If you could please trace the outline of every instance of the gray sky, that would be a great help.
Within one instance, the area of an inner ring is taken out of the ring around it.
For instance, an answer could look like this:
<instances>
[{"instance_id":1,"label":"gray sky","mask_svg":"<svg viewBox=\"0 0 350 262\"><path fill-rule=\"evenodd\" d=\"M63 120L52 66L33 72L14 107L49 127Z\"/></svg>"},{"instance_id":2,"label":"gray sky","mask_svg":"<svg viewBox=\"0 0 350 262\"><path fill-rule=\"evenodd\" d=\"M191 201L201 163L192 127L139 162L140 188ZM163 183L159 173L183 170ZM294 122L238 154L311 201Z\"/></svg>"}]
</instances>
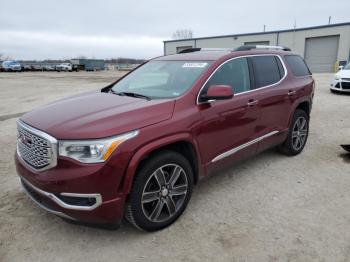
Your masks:
<instances>
[{"instance_id":1,"label":"gray sky","mask_svg":"<svg viewBox=\"0 0 350 262\"><path fill-rule=\"evenodd\" d=\"M194 37L262 31L265 23L268 31L273 30L292 28L296 19L298 27L314 26L328 23L328 17L332 15L332 23L350 22L350 0L328 0L256 0L240 1L226 0L210 1L204 0L200 1L178 0L169 1L163 0L150 0L144 1L126 0L122 1L112 0L61 0L57 1L45 0L0 0L0 53L15 59L24 59L69 58L79 56L102 58L120 57L149 58L163 54L163 45L162 41L171 39L172 33L178 29L189 28L193 30Z\"/></svg>"}]
</instances>

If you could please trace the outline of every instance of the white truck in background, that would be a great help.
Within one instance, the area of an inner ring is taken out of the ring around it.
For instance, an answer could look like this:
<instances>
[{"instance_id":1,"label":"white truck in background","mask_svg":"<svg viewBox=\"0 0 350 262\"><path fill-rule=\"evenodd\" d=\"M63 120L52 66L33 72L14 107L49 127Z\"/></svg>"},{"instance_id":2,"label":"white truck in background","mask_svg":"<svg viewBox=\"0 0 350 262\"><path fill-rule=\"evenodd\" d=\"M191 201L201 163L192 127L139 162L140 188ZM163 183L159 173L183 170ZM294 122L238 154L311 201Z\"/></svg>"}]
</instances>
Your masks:
<instances>
[{"instance_id":1,"label":"white truck in background","mask_svg":"<svg viewBox=\"0 0 350 262\"><path fill-rule=\"evenodd\" d=\"M61 63L63 64L56 65L56 71L60 72L61 71L71 72L73 71L73 67L71 63Z\"/></svg>"}]
</instances>

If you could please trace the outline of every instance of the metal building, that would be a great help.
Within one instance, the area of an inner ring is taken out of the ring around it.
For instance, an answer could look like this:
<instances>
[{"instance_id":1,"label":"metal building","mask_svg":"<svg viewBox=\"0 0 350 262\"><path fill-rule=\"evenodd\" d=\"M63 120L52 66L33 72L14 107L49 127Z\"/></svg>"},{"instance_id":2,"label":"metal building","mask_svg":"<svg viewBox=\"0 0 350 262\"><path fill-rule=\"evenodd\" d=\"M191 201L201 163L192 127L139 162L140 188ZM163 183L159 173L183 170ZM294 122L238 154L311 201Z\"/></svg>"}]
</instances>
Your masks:
<instances>
[{"instance_id":1,"label":"metal building","mask_svg":"<svg viewBox=\"0 0 350 262\"><path fill-rule=\"evenodd\" d=\"M264 32L239 34L197 38L182 40L174 40L164 41L164 55L177 53L184 49L193 47L212 48L236 48L242 45L252 44L275 45L290 47L293 52L297 53L303 57L313 73L324 72L333 72L338 64L342 65L349 61L350 55L350 22L344 23L302 28Z\"/></svg>"}]
</instances>

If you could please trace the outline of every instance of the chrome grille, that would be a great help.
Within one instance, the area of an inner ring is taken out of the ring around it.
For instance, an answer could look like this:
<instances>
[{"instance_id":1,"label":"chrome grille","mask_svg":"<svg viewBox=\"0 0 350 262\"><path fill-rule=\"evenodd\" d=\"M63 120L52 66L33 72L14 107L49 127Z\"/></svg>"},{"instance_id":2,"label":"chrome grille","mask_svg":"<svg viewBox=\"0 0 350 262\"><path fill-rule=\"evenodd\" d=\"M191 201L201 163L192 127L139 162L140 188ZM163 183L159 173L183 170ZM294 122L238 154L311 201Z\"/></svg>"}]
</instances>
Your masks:
<instances>
[{"instance_id":1,"label":"chrome grille","mask_svg":"<svg viewBox=\"0 0 350 262\"><path fill-rule=\"evenodd\" d=\"M56 166L57 162L57 140L49 135L39 130L33 128L20 121L17 124L17 152L20 157L30 166L35 169L40 171L48 169Z\"/></svg>"}]
</instances>

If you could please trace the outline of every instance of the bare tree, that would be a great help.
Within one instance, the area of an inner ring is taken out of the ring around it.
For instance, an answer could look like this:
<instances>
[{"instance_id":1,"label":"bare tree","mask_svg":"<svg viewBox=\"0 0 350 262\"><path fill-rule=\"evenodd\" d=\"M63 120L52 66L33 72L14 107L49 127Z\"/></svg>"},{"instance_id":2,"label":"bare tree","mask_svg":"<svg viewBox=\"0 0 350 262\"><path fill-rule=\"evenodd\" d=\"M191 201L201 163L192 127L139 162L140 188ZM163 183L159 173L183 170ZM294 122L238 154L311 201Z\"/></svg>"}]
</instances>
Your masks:
<instances>
[{"instance_id":1,"label":"bare tree","mask_svg":"<svg viewBox=\"0 0 350 262\"><path fill-rule=\"evenodd\" d=\"M173 33L172 38L176 40L181 39L189 39L193 38L193 31L190 29L179 29L177 30Z\"/></svg>"}]
</instances>

